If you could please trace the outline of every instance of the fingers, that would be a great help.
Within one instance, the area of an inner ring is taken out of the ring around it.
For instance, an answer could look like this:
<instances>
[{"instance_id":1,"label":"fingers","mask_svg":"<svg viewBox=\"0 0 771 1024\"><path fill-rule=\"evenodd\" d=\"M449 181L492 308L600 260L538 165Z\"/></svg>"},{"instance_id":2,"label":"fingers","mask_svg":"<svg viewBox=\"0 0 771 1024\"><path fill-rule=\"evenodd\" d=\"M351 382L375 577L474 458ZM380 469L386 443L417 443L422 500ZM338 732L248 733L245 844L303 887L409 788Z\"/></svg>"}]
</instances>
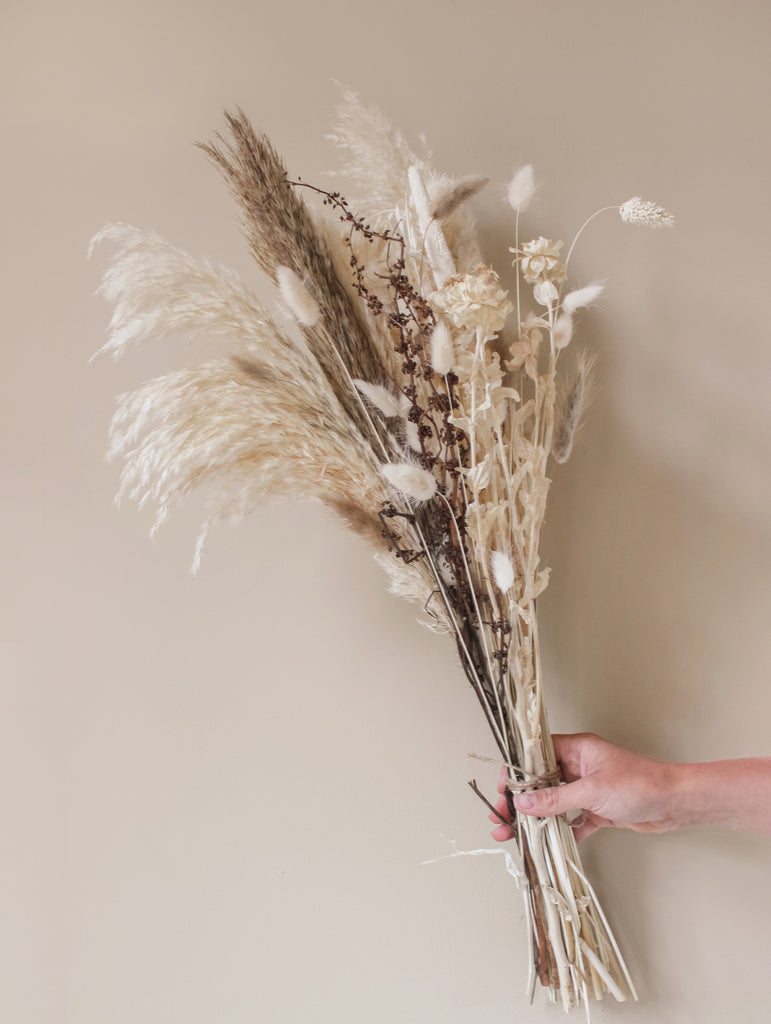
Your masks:
<instances>
[{"instance_id":1,"label":"fingers","mask_svg":"<svg viewBox=\"0 0 771 1024\"><path fill-rule=\"evenodd\" d=\"M513 838L514 834L514 830L508 825L502 824L497 826L490 832L493 839L499 842L504 842Z\"/></svg>"},{"instance_id":2,"label":"fingers","mask_svg":"<svg viewBox=\"0 0 771 1024\"><path fill-rule=\"evenodd\" d=\"M587 780L581 779L566 785L530 791L516 795L515 804L517 810L523 813L543 817L550 817L565 813L566 811L584 809L589 806Z\"/></svg>"},{"instance_id":3,"label":"fingers","mask_svg":"<svg viewBox=\"0 0 771 1024\"><path fill-rule=\"evenodd\" d=\"M574 836L577 842L580 842L604 826L587 818L584 822L574 828Z\"/></svg>"},{"instance_id":4,"label":"fingers","mask_svg":"<svg viewBox=\"0 0 771 1024\"><path fill-rule=\"evenodd\" d=\"M499 789L502 793L495 802L495 806L496 814L491 813L487 816L496 826L491 833L492 837L497 841L502 842L506 841L512 838L514 833L510 823L510 811L508 801L504 791L500 790L500 782ZM504 781L506 777L505 768L502 777Z\"/></svg>"},{"instance_id":5,"label":"fingers","mask_svg":"<svg viewBox=\"0 0 771 1024\"><path fill-rule=\"evenodd\" d=\"M578 733L574 734L556 734L552 736L556 757L563 769L563 774L567 781L573 781L581 777L584 773L584 765L592 748L600 738L592 733Z\"/></svg>"}]
</instances>

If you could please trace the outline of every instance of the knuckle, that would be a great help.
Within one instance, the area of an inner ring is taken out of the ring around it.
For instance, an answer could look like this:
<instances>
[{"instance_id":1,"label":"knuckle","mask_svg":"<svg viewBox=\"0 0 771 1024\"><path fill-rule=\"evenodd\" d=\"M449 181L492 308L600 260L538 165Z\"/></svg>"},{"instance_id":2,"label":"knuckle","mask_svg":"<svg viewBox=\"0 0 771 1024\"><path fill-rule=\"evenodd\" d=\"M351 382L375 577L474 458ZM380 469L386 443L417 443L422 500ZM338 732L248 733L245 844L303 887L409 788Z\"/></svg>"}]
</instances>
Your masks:
<instances>
[{"instance_id":1,"label":"knuckle","mask_svg":"<svg viewBox=\"0 0 771 1024\"><path fill-rule=\"evenodd\" d=\"M541 811L548 812L553 812L557 811L559 804L559 788L549 788L538 791L536 795L537 806Z\"/></svg>"}]
</instances>

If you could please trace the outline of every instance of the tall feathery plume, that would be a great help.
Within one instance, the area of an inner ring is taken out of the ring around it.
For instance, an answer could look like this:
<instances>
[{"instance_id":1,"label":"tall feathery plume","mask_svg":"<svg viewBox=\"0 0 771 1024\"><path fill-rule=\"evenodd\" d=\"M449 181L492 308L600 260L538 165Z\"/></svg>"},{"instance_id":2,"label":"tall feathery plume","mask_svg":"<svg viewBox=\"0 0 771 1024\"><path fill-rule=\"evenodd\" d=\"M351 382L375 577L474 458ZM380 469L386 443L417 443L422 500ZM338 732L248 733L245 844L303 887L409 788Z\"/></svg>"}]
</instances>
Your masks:
<instances>
[{"instance_id":1,"label":"tall feathery plume","mask_svg":"<svg viewBox=\"0 0 771 1024\"><path fill-rule=\"evenodd\" d=\"M218 134L216 143L202 143L201 148L221 170L240 206L245 230L252 252L261 268L276 282L279 267L287 267L311 288L322 315L311 325L303 325L304 334L326 377L349 414L366 431L370 425L364 421L355 393L350 384L352 378L376 380L382 376L384 369L350 295L333 270L333 260L302 199L290 181L287 171L267 137L255 132L245 114L240 111L225 114L232 137L228 140Z\"/></svg>"},{"instance_id":2,"label":"tall feathery plume","mask_svg":"<svg viewBox=\"0 0 771 1024\"><path fill-rule=\"evenodd\" d=\"M601 907L582 868L573 831L563 816L540 820L515 813L512 793L554 785L560 776L547 718L536 606L551 577L541 562L540 543L553 466L569 459L590 388L591 359L579 354L573 373L564 372L565 352L576 330L577 313L600 297L602 284L567 289L567 265L585 220L563 261L560 243L538 236L520 246L518 225L536 190L532 165L522 166L509 185L507 200L515 212L516 331L512 341L502 335L513 306L505 282L482 262L468 202L484 185L483 177L452 178L434 169L428 152L418 155L378 112L348 93L338 118L336 140L351 156L349 167L366 193L359 209L335 192L291 180L268 138L254 131L244 113L227 114L229 137L202 146L224 175L240 207L246 235L257 262L277 287L293 321L277 321L234 274L126 225L111 225L95 239L116 246L100 292L115 306L104 351L121 356L131 345L181 332L208 336L216 349L211 361L152 381L121 399L111 427L110 454L124 460L119 494L156 508L156 527L194 488L205 487L210 505L195 557L212 522L241 517L262 503L291 498L321 502L372 543L396 593L420 604L428 627L452 635L465 676L478 702L505 770L507 813L514 839L508 859L522 889L530 953L528 993L539 983L568 1010L611 992L617 999L636 998L635 988ZM673 218L661 208L636 198L614 208L627 223L668 227ZM522 317L519 289L528 286L538 311ZM322 206L321 216L311 214L311 197Z\"/></svg>"}]
</instances>

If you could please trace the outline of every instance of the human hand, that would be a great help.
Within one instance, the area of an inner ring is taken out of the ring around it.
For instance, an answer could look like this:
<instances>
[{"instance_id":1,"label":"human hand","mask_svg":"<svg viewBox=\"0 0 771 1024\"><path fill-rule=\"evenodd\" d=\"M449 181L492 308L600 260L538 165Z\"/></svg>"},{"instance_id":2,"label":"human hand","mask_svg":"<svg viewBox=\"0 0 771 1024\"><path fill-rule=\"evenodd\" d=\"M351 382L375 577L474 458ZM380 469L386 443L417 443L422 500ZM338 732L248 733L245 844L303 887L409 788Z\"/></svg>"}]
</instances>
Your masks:
<instances>
[{"instance_id":1,"label":"human hand","mask_svg":"<svg viewBox=\"0 0 771 1024\"><path fill-rule=\"evenodd\" d=\"M675 797L677 788L676 765L656 761L630 752L590 733L553 736L557 761L566 785L529 791L517 795L514 799L517 812L546 818L574 810L583 810L586 816L575 828L576 839L581 840L602 827L617 826L640 832L661 832L673 829L684 823L678 819ZM500 823L492 831L493 838L500 842L510 839L514 834L509 822L509 809L505 792L507 772L503 769L498 787L500 796L495 805L499 818L490 813L489 818Z\"/></svg>"}]
</instances>

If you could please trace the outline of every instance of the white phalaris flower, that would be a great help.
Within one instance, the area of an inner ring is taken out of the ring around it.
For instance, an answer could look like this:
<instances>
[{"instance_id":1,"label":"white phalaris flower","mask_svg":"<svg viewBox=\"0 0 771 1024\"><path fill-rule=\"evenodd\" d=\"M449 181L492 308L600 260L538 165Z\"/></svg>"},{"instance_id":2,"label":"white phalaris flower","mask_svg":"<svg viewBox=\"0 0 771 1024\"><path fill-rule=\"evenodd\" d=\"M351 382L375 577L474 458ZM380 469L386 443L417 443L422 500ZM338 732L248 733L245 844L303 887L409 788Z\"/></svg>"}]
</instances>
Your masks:
<instances>
[{"instance_id":1,"label":"white phalaris flower","mask_svg":"<svg viewBox=\"0 0 771 1024\"><path fill-rule=\"evenodd\" d=\"M445 323L439 322L435 327L431 336L431 366L435 372L443 376L452 372L455 360L455 354L451 334Z\"/></svg>"},{"instance_id":2,"label":"white phalaris flower","mask_svg":"<svg viewBox=\"0 0 771 1024\"><path fill-rule=\"evenodd\" d=\"M398 417L402 412L403 404L402 400L404 396L396 395L384 386L367 382L359 379L354 379L352 382L360 394L367 398L386 418Z\"/></svg>"},{"instance_id":3,"label":"white phalaris flower","mask_svg":"<svg viewBox=\"0 0 771 1024\"><path fill-rule=\"evenodd\" d=\"M534 170L532 164L526 164L517 170L513 176L508 187L507 198L510 206L517 212L521 212L528 207L535 192L535 183Z\"/></svg>"},{"instance_id":4,"label":"white phalaris flower","mask_svg":"<svg viewBox=\"0 0 771 1024\"><path fill-rule=\"evenodd\" d=\"M381 466L381 472L389 483L409 499L419 503L427 501L436 493L437 485L434 475L429 471L411 462L387 463Z\"/></svg>"},{"instance_id":5,"label":"white phalaris flower","mask_svg":"<svg viewBox=\"0 0 771 1024\"><path fill-rule=\"evenodd\" d=\"M513 308L508 299L508 293L500 287L498 275L491 268L480 264L467 274L450 277L442 288L430 296L431 305L443 312L454 326L464 329L480 329L489 337L502 330L506 318Z\"/></svg>"},{"instance_id":6,"label":"white phalaris flower","mask_svg":"<svg viewBox=\"0 0 771 1024\"><path fill-rule=\"evenodd\" d=\"M528 283L533 284L545 278L557 281L563 280L565 276L565 268L560 259L559 252L564 243L562 241L554 242L542 236L522 245L522 250L510 249L511 252L518 256L523 275Z\"/></svg>"},{"instance_id":7,"label":"white phalaris flower","mask_svg":"<svg viewBox=\"0 0 771 1024\"><path fill-rule=\"evenodd\" d=\"M620 206L619 210L621 218L625 223L646 225L653 228L666 227L672 227L675 221L674 216L668 212L662 207L651 201L644 200L640 197L633 197Z\"/></svg>"},{"instance_id":8,"label":"white phalaris flower","mask_svg":"<svg viewBox=\"0 0 771 1024\"><path fill-rule=\"evenodd\" d=\"M417 453L421 453L422 449L417 423L405 418L404 423L404 441L411 450Z\"/></svg>"},{"instance_id":9,"label":"white phalaris flower","mask_svg":"<svg viewBox=\"0 0 771 1024\"><path fill-rule=\"evenodd\" d=\"M513 563L510 557L502 551L495 550L491 552L490 561L492 572L497 586L504 593L511 589L515 581L515 572Z\"/></svg>"},{"instance_id":10,"label":"white phalaris flower","mask_svg":"<svg viewBox=\"0 0 771 1024\"><path fill-rule=\"evenodd\" d=\"M287 305L298 322L304 326L313 326L319 318L320 314L319 306L303 282L293 270L286 266L278 266L277 271L277 280L281 295Z\"/></svg>"},{"instance_id":11,"label":"white phalaris flower","mask_svg":"<svg viewBox=\"0 0 771 1024\"><path fill-rule=\"evenodd\" d=\"M597 282L569 292L565 297L562 303L562 308L565 313L570 315L580 308L588 306L597 299L604 289L604 284Z\"/></svg>"},{"instance_id":12,"label":"white phalaris flower","mask_svg":"<svg viewBox=\"0 0 771 1024\"><path fill-rule=\"evenodd\" d=\"M557 318L552 334L554 345L557 350L564 349L570 343L573 333L573 322L571 314L563 314Z\"/></svg>"}]
</instances>

